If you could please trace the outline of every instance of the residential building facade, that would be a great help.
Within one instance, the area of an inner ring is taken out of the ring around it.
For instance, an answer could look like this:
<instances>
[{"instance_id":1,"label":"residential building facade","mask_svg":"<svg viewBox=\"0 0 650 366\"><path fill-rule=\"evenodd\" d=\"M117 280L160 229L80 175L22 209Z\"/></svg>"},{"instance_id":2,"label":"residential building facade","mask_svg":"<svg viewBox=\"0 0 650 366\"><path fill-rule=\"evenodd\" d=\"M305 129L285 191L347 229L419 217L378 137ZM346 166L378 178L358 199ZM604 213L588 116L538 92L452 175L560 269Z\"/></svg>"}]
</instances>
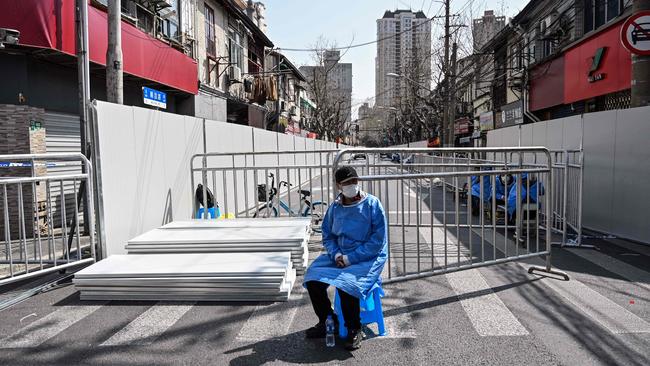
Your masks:
<instances>
[{"instance_id":1,"label":"residential building facade","mask_svg":"<svg viewBox=\"0 0 650 366\"><path fill-rule=\"evenodd\" d=\"M493 58L488 55L481 54L481 50L489 40L493 39L506 25L506 18L503 16L496 16L493 10L486 10L481 18L473 19L472 33L474 42L473 47L474 56L473 60L474 72L474 96L472 101L472 105L475 127L480 128L483 132L493 128L491 97L492 81L495 77ZM481 119L484 123L481 125ZM476 125L478 121L479 126Z\"/></svg>"},{"instance_id":2,"label":"residential building facade","mask_svg":"<svg viewBox=\"0 0 650 366\"><path fill-rule=\"evenodd\" d=\"M620 36L622 23L631 13L632 0L576 0L572 1L550 0L531 0L523 10L512 19L508 27L502 29L482 46L478 53L491 56L481 67L494 70L489 89L489 103L476 97L474 104L490 106L491 112L475 112L480 116L492 113L495 128L522 123L553 119L590 112L614 109L628 108L630 104L631 74L631 54L621 45Z\"/></svg>"},{"instance_id":3,"label":"residential building facade","mask_svg":"<svg viewBox=\"0 0 650 366\"><path fill-rule=\"evenodd\" d=\"M250 0L247 3L246 14L260 30L266 34L267 30L266 15L266 6L261 2L257 2Z\"/></svg>"},{"instance_id":4,"label":"residential building facade","mask_svg":"<svg viewBox=\"0 0 650 366\"><path fill-rule=\"evenodd\" d=\"M352 63L342 63L340 51L336 50L325 50L321 56L322 60L322 65L310 66L301 66L299 69L306 79L306 90L312 95L316 104L324 103L335 104L340 118L340 123L344 128L348 128L351 121L352 114L351 110L352 104ZM318 87L320 93L313 89Z\"/></svg>"},{"instance_id":5,"label":"residential building facade","mask_svg":"<svg viewBox=\"0 0 650 366\"><path fill-rule=\"evenodd\" d=\"M266 127L267 129L294 135L302 135L301 116L301 104L300 99L301 91L305 87L301 84L306 81L305 77L295 65L284 55L276 51L270 51L266 59L267 74L276 76L278 83L278 97L276 101L267 101L266 107L270 112L270 116L266 120Z\"/></svg>"},{"instance_id":6,"label":"residential building facade","mask_svg":"<svg viewBox=\"0 0 650 366\"><path fill-rule=\"evenodd\" d=\"M341 62L341 56L340 51L336 50L325 51L324 61L326 68L331 69L330 74L330 79L333 84L333 89L344 102L343 108L345 111L345 120L346 124L349 124L351 120L352 92L352 63L345 63Z\"/></svg>"},{"instance_id":7,"label":"residential building facade","mask_svg":"<svg viewBox=\"0 0 650 366\"><path fill-rule=\"evenodd\" d=\"M0 6L0 28L17 29L20 33L19 43L0 49L0 67L3 77L0 93L0 104L13 111L15 105L35 111L28 120L24 120L12 128L29 129L31 121L45 129L46 152L81 152L79 112L80 105L76 50L77 33L75 23L77 9L74 1L38 0L12 0L3 2ZM123 51L123 100L126 105L147 107L143 102L143 86L166 92L166 111L174 113L185 113L198 89L196 81L197 65L192 57L193 41L187 34L185 27L191 27L191 21L186 19L182 5L190 2L175 0L155 4L151 2L123 0L121 28ZM89 0L88 14L91 99L106 100L106 83L107 13L106 0Z\"/></svg>"},{"instance_id":8,"label":"residential building facade","mask_svg":"<svg viewBox=\"0 0 650 366\"><path fill-rule=\"evenodd\" d=\"M258 99L255 104L251 85L255 80L264 77L265 49L274 46L268 38L246 14L247 3L242 1L226 0L197 0L196 25L196 55L198 66L198 93L194 99L193 109L189 114L208 119L242 124L265 125L257 121L266 119L259 114L266 114L266 100Z\"/></svg>"},{"instance_id":9,"label":"residential building facade","mask_svg":"<svg viewBox=\"0 0 650 366\"><path fill-rule=\"evenodd\" d=\"M421 91L425 92L430 89L431 83L431 22L422 11L415 12L408 10L397 10L395 11L386 11L381 19L377 19L377 46L375 87L376 105L387 107L398 107L401 99L406 98L409 87L408 83L415 83L420 86ZM389 76L387 74L396 74L402 77Z\"/></svg>"}]
</instances>

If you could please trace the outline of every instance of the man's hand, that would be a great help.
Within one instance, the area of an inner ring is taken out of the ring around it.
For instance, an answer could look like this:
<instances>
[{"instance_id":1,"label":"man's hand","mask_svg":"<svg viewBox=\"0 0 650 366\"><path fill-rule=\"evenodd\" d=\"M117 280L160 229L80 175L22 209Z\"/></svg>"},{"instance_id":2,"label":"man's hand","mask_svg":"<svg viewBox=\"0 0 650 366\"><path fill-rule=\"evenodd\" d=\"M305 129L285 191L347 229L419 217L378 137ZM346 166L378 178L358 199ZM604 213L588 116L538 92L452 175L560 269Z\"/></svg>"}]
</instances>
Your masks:
<instances>
[{"instance_id":1,"label":"man's hand","mask_svg":"<svg viewBox=\"0 0 650 366\"><path fill-rule=\"evenodd\" d=\"M344 268L346 265L344 261L342 254L341 256L338 256L335 261L337 267L342 268Z\"/></svg>"}]
</instances>

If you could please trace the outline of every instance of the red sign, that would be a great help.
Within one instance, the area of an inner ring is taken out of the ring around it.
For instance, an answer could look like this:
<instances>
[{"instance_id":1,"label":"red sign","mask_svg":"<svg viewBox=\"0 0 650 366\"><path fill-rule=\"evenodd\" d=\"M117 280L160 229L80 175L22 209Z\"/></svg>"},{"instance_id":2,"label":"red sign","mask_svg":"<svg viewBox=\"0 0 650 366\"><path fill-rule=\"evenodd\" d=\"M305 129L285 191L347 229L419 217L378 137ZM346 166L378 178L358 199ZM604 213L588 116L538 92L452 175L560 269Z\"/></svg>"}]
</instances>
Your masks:
<instances>
[{"instance_id":1,"label":"red sign","mask_svg":"<svg viewBox=\"0 0 650 366\"><path fill-rule=\"evenodd\" d=\"M460 119L455 122L455 134L464 134L469 133L470 123L469 119L465 117L465 118Z\"/></svg>"},{"instance_id":2,"label":"red sign","mask_svg":"<svg viewBox=\"0 0 650 366\"><path fill-rule=\"evenodd\" d=\"M640 55L650 55L650 11L642 11L633 15L626 20L621 29L621 39L624 46L631 52Z\"/></svg>"},{"instance_id":3,"label":"red sign","mask_svg":"<svg viewBox=\"0 0 650 366\"><path fill-rule=\"evenodd\" d=\"M285 129L285 134L299 136L301 136L302 131L301 130L299 126L299 123L294 121L291 121Z\"/></svg>"},{"instance_id":4,"label":"red sign","mask_svg":"<svg viewBox=\"0 0 650 366\"><path fill-rule=\"evenodd\" d=\"M619 23L591 37L567 51L564 56L564 105L628 89L631 87L631 53L621 45L620 36L622 23Z\"/></svg>"}]
</instances>

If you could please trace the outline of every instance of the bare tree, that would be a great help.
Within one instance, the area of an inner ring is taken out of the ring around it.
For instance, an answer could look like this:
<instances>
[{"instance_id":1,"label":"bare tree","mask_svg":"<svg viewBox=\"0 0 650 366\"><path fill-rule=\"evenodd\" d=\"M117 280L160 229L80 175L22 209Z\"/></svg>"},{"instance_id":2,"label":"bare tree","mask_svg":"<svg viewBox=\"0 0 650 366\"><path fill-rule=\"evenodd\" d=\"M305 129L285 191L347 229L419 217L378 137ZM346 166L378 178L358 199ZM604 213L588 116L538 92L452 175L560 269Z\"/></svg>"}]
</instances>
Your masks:
<instances>
[{"instance_id":1,"label":"bare tree","mask_svg":"<svg viewBox=\"0 0 650 366\"><path fill-rule=\"evenodd\" d=\"M405 63L402 69L399 97L396 104L399 114L398 129L392 133L397 133L397 139L401 144L408 140L418 140L434 136L440 121L437 117L436 108L431 87L431 83L439 81L439 73L433 62L437 57L437 49L430 53L422 50L427 49L416 44L405 59Z\"/></svg>"},{"instance_id":2,"label":"bare tree","mask_svg":"<svg viewBox=\"0 0 650 366\"><path fill-rule=\"evenodd\" d=\"M313 48L314 50L312 57L316 66L305 66L301 67L301 71L305 74L307 89L316 105L313 115L313 119L311 125L307 127L320 136L332 141L346 134L346 122L348 118L350 105L349 101L335 77L337 72L338 61L331 60L328 56L328 51L337 48L335 44L328 41L321 35Z\"/></svg>"}]
</instances>

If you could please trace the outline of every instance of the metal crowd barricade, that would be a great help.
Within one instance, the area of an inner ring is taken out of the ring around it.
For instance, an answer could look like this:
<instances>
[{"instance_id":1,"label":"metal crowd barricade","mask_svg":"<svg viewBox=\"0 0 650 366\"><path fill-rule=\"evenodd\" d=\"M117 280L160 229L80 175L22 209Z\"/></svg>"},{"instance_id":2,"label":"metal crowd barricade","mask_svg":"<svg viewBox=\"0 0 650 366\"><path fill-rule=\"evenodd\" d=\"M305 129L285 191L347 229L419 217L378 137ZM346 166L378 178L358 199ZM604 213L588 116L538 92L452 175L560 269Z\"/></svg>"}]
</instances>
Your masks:
<instances>
[{"instance_id":1,"label":"metal crowd barricade","mask_svg":"<svg viewBox=\"0 0 650 366\"><path fill-rule=\"evenodd\" d=\"M552 227L554 231L561 234L561 238L551 244L559 244L563 246L569 246L588 247L582 244L582 208L583 174L583 152L580 148L572 150L549 150L552 158L553 178L552 185L554 193L552 205ZM451 158L447 158L438 154L421 154L414 158L414 164L410 164L409 171L420 172L439 172L443 171L444 164L450 162L454 159L457 163L466 162L468 158L464 156L458 156ZM444 180L439 184L443 184L452 191L456 188L453 181ZM463 183L459 189L462 197L467 194L467 188ZM431 167L431 163L436 163L435 167ZM490 162L487 158L484 162Z\"/></svg>"},{"instance_id":2,"label":"metal crowd barricade","mask_svg":"<svg viewBox=\"0 0 650 366\"><path fill-rule=\"evenodd\" d=\"M94 262L96 257L95 249L95 223L93 195L88 195L87 202L89 235L85 238L80 231L80 213L77 204L66 205L66 197L72 193L75 203L80 201L79 187L84 183L86 192L93 192L92 167L86 157L81 154L60 154L36 154L0 155L0 162L9 162L0 173L0 205L1 209L0 226L1 251L0 260L0 286L72 267ZM83 168L82 172L71 174L52 175L47 173L47 166L64 164L76 165ZM72 192L66 192L65 185L73 188ZM70 208L75 212L67 212Z\"/></svg>"},{"instance_id":3,"label":"metal crowd barricade","mask_svg":"<svg viewBox=\"0 0 650 366\"><path fill-rule=\"evenodd\" d=\"M540 271L568 278L567 274L551 269L553 179L552 156L546 148L454 148L432 149L405 148L393 149L348 149L339 152L334 160L333 170L345 164L355 166L359 172L362 188L380 199L386 212L389 239L388 282L394 282L536 257L546 257L545 267L531 266L529 272ZM389 160L381 158L385 153L407 155L410 159ZM357 154L366 154L366 161L358 162L349 158ZM501 185L504 196L497 200L497 179ZM466 184L467 194L461 195L462 188ZM475 182L480 182L477 189L471 190Z\"/></svg>"},{"instance_id":4,"label":"metal crowd barricade","mask_svg":"<svg viewBox=\"0 0 650 366\"><path fill-rule=\"evenodd\" d=\"M592 247L587 245L582 244L582 213L583 181L583 161L584 155L582 149L575 149L573 150L551 150L553 161L554 179L553 183L555 192L556 192L553 203L553 227L555 231L562 234L562 240L558 243L562 246L583 247ZM574 238L569 238L570 234Z\"/></svg>"},{"instance_id":5,"label":"metal crowd barricade","mask_svg":"<svg viewBox=\"0 0 650 366\"><path fill-rule=\"evenodd\" d=\"M194 202L194 217L198 218L199 206L208 207L208 189L213 193L223 217L262 217L311 216L317 226L327 210L328 199L331 195L332 163L336 150L314 150L312 151L285 151L195 154L190 161L192 193L192 202ZM202 186L203 202L199 203L194 197L199 182ZM200 218L208 218L207 214Z\"/></svg>"}]
</instances>

